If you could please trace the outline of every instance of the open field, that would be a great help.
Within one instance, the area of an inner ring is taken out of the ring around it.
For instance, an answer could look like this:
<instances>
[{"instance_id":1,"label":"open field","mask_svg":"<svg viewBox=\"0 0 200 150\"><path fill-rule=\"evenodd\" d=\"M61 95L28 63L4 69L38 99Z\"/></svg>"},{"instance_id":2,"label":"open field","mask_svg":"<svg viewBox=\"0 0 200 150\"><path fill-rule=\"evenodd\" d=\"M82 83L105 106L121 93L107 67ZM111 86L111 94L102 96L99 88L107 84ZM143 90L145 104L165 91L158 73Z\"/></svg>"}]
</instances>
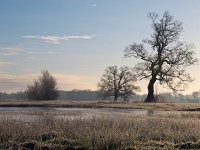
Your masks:
<instances>
[{"instance_id":1,"label":"open field","mask_svg":"<svg viewBox=\"0 0 200 150\"><path fill-rule=\"evenodd\" d=\"M192 110L197 110L200 108L200 104L160 103L125 103L119 102L115 103L111 102L77 101L55 100L57 101L14 101L10 102L2 101L0 103L1 107L9 106L14 107L14 106L23 107L28 106L33 107L65 107L70 109L68 111L62 110L49 111L47 110L40 111L34 110L30 111L25 109L25 111L0 111L0 149L9 149L13 150L17 149L22 150L28 149L41 150L89 149L104 150L119 150L124 149L128 150L155 149L200 149L200 111L189 111ZM28 120L24 120L19 118L15 118L14 116L24 116L28 117ZM85 110L93 110L89 113L86 113ZM13 119L8 118L5 116L13 116L13 118ZM37 118L30 119L35 116L40 116ZM134 111L125 111L131 109Z\"/></svg>"},{"instance_id":2,"label":"open field","mask_svg":"<svg viewBox=\"0 0 200 150\"><path fill-rule=\"evenodd\" d=\"M104 114L100 117L95 117L84 119L78 116L81 114L76 114L77 118L55 118L55 114L46 112L44 113L40 113L44 118L40 120L36 120L31 122L26 122L18 120L10 120L2 119L0 122L0 149L32 149L39 150L74 149L88 149L107 150L126 149L128 150L135 149L200 149L200 112L181 112L181 114L168 114L170 115L155 114L140 116L127 113L117 113L121 117L106 118L108 114ZM74 116L74 113L67 114L73 116Z\"/></svg>"},{"instance_id":3,"label":"open field","mask_svg":"<svg viewBox=\"0 0 200 150\"><path fill-rule=\"evenodd\" d=\"M82 108L116 108L121 109L119 108L126 109L143 109L150 110L148 109L161 110L167 111L176 110L181 111L186 110L191 111L200 110L200 103L152 103L132 102L116 102L96 101L85 101L59 100L39 101L26 101L22 100L12 101L5 101L1 100L0 103L0 107L63 107Z\"/></svg>"}]
</instances>

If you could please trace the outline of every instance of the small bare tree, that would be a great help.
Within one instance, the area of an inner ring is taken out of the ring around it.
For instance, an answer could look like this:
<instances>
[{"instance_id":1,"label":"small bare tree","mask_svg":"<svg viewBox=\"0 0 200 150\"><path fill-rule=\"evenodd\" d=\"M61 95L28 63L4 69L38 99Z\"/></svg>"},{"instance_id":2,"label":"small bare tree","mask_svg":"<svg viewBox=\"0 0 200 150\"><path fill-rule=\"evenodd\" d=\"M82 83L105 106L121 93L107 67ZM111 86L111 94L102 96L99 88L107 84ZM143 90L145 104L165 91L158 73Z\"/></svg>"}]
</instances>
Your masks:
<instances>
[{"instance_id":1,"label":"small bare tree","mask_svg":"<svg viewBox=\"0 0 200 150\"><path fill-rule=\"evenodd\" d=\"M152 23L153 33L150 40L144 40L142 44L138 44L134 43L125 48L124 53L125 57L134 57L141 60L135 67L137 73L140 80L145 79L150 79L148 86L148 94L145 102L155 102L154 91L154 85L157 80L160 81L160 84L165 84L171 89L175 91L180 90L184 90L187 84L185 83L193 81L190 76L186 71L186 68L196 63L198 61L194 57L194 52L192 51L193 47L184 43L179 41L179 36L183 29L181 22L176 20L166 11L160 19L156 13L149 13L148 17L151 19ZM145 45L148 45L146 50Z\"/></svg>"},{"instance_id":2,"label":"small bare tree","mask_svg":"<svg viewBox=\"0 0 200 150\"><path fill-rule=\"evenodd\" d=\"M46 70L42 72L42 76L40 76L38 80L34 82L35 83L31 86L28 86L28 88L26 92L27 94L28 99L43 100L53 100L57 98L58 96L57 84L56 80L52 75L51 77L50 73Z\"/></svg>"},{"instance_id":3,"label":"small bare tree","mask_svg":"<svg viewBox=\"0 0 200 150\"><path fill-rule=\"evenodd\" d=\"M139 87L134 85L135 80L136 82L136 78L135 76L129 67L126 67L126 66L118 68L117 66L109 66L109 67L105 69L105 72L102 77L99 83L98 84L98 92L100 97L104 99L112 97L114 97L114 101L118 101L116 100L120 97L124 98L125 102L131 95L135 94L134 92L139 90Z\"/></svg>"},{"instance_id":4,"label":"small bare tree","mask_svg":"<svg viewBox=\"0 0 200 150\"><path fill-rule=\"evenodd\" d=\"M200 91L194 91L193 93L192 91L191 97L197 102L199 102L200 96Z\"/></svg>"}]
</instances>

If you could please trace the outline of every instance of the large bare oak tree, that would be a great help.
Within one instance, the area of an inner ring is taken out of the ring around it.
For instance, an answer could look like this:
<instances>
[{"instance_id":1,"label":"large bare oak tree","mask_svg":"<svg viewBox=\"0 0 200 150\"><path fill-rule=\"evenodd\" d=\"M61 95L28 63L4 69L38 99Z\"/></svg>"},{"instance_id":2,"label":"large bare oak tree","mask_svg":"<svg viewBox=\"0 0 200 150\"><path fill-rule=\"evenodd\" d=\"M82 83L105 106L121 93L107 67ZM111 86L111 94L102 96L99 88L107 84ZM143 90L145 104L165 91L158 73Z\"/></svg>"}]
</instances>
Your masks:
<instances>
[{"instance_id":1,"label":"large bare oak tree","mask_svg":"<svg viewBox=\"0 0 200 150\"><path fill-rule=\"evenodd\" d=\"M135 95L135 91L139 91L140 88L139 87L134 85L136 78L133 71L129 67L125 66L119 68L116 66L110 66L105 69L105 73L103 75L99 83L98 84L98 89L99 97L104 99L112 97L114 98L114 101L118 101L116 100L120 97L124 99L124 101L127 101L129 97L131 97L134 93Z\"/></svg>"},{"instance_id":2,"label":"large bare oak tree","mask_svg":"<svg viewBox=\"0 0 200 150\"><path fill-rule=\"evenodd\" d=\"M179 41L180 34L183 30L182 23L174 19L168 12L164 12L164 13L160 19L157 13L151 12L148 16L152 22L153 33L150 39L143 40L142 44L133 43L125 48L124 53L125 57L134 57L141 60L135 67L137 73L140 80L145 79L149 79L148 90L148 94L146 98L145 102L155 102L156 100L154 96L154 85L156 81L160 81L160 84L165 84L171 89L176 91L179 90L184 90L188 82L192 82L192 78L190 76L188 72L187 74L186 68L196 63L197 59L194 56L193 46Z\"/></svg>"}]
</instances>

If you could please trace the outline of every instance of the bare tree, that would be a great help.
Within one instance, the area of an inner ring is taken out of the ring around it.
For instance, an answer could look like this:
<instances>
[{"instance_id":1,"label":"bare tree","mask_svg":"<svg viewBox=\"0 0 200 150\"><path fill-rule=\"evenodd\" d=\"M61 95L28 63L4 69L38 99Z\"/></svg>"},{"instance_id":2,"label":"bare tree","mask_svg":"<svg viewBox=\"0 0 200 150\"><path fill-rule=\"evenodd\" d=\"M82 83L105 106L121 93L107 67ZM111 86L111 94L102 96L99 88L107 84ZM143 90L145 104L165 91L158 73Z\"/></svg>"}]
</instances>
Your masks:
<instances>
[{"instance_id":1,"label":"bare tree","mask_svg":"<svg viewBox=\"0 0 200 150\"><path fill-rule=\"evenodd\" d=\"M56 80L52 75L51 77L50 73L46 70L42 72L42 76L40 76L38 80L34 82L35 83L31 86L28 86L28 88L26 92L27 94L28 99L43 100L53 100L57 98L58 96L57 84Z\"/></svg>"},{"instance_id":2,"label":"bare tree","mask_svg":"<svg viewBox=\"0 0 200 150\"><path fill-rule=\"evenodd\" d=\"M198 59L194 58L193 46L184 43L179 41L179 36L183 29L181 22L174 19L168 12L164 12L160 20L158 15L154 12L149 14L148 16L152 22L153 33L150 39L143 40L143 44L138 44L134 43L130 45L125 48L124 53L125 57L134 57L141 60L135 67L137 73L140 80L145 79L150 79L148 86L148 94L145 102L155 102L154 91L154 85L157 80L162 84L167 85L171 89L175 91L179 90L183 90L187 87L187 82L191 82L192 80L190 76L186 71L186 68L196 63Z\"/></svg>"},{"instance_id":3,"label":"bare tree","mask_svg":"<svg viewBox=\"0 0 200 150\"><path fill-rule=\"evenodd\" d=\"M194 91L193 93L192 91L191 97L197 102L199 102L200 95L200 91Z\"/></svg>"},{"instance_id":4,"label":"bare tree","mask_svg":"<svg viewBox=\"0 0 200 150\"><path fill-rule=\"evenodd\" d=\"M135 76L129 67L126 67L126 66L118 68L117 66L109 66L109 67L105 69L105 72L102 77L99 83L98 84L98 88L99 96L104 99L111 97L114 97L114 101L118 101L116 100L120 97L123 97L125 101L132 95L135 94L134 91L138 91L139 89L139 87L134 85L134 83L136 80Z\"/></svg>"}]
</instances>

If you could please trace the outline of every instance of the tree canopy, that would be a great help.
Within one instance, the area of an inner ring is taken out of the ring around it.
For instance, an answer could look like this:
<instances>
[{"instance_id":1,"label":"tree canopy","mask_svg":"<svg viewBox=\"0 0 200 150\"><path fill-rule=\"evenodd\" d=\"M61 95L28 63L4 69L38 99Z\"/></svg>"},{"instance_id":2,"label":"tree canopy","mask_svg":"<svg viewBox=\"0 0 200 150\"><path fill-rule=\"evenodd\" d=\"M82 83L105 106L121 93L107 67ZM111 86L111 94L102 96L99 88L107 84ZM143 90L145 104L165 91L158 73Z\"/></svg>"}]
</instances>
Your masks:
<instances>
[{"instance_id":1,"label":"tree canopy","mask_svg":"<svg viewBox=\"0 0 200 150\"><path fill-rule=\"evenodd\" d=\"M127 99L136 93L134 92L139 90L139 87L134 85L134 83L136 80L136 78L134 74L130 68L126 66L121 67L119 68L116 66L110 66L105 69L105 72L102 77L99 83L98 84L98 92L100 97L104 99L112 97L114 97L114 101L117 101L118 98L121 97L125 100L123 101L129 100Z\"/></svg>"},{"instance_id":2,"label":"tree canopy","mask_svg":"<svg viewBox=\"0 0 200 150\"><path fill-rule=\"evenodd\" d=\"M28 87L26 92L27 94L28 99L43 100L53 100L57 98L58 96L57 84L56 79L52 76L50 74L47 70L43 71L42 72L42 76L39 77L39 79L35 81L33 85L29 86Z\"/></svg>"},{"instance_id":3,"label":"tree canopy","mask_svg":"<svg viewBox=\"0 0 200 150\"><path fill-rule=\"evenodd\" d=\"M182 23L174 19L168 12L164 12L164 13L161 17L153 12L148 14L148 16L152 22L152 26L153 32L150 39L145 39L141 44L133 43L126 47L124 51L124 57L133 57L140 60L135 67L135 72L137 72L137 76L140 80L145 79L149 79L148 89L148 93L147 97L145 101L148 102L155 102L154 91L154 85L156 81L159 81L161 85L167 85L171 89L175 91L180 90L184 90L187 86L187 82L191 82L192 80L189 73L187 73L186 68L190 66L196 64L197 60L194 56L193 46L179 41L179 36L183 30Z\"/></svg>"}]
</instances>

